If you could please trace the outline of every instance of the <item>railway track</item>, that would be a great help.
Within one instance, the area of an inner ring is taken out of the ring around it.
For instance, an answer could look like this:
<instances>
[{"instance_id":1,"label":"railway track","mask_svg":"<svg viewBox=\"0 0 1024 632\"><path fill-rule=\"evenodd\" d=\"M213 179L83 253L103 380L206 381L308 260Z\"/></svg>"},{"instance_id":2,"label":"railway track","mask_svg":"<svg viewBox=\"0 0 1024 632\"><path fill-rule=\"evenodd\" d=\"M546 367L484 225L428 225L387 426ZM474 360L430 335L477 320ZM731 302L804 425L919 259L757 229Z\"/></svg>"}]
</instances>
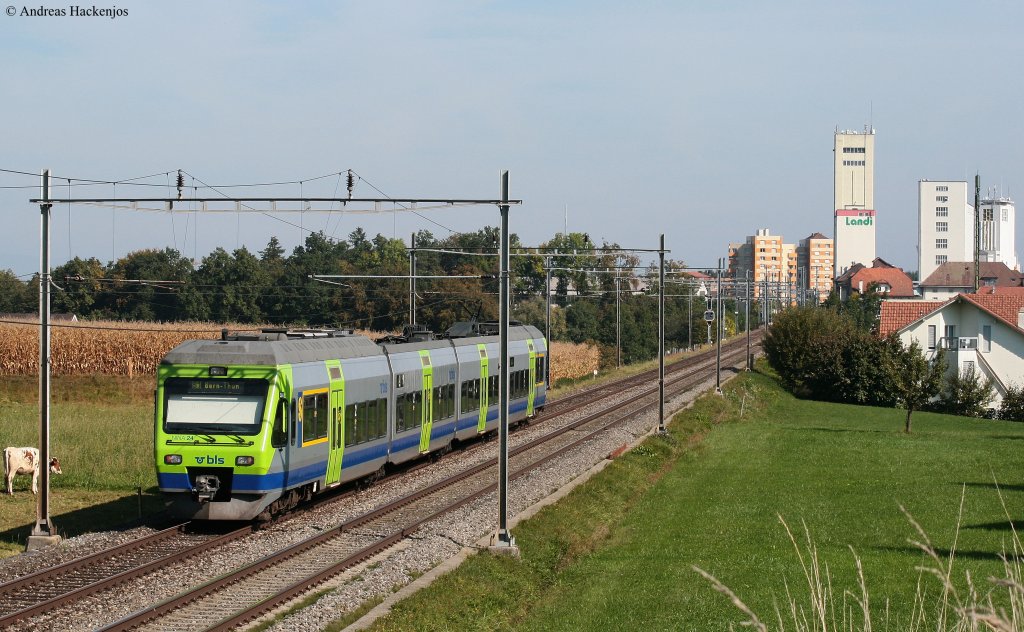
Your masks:
<instances>
[{"instance_id":1,"label":"railway track","mask_svg":"<svg viewBox=\"0 0 1024 632\"><path fill-rule=\"evenodd\" d=\"M154 606L135 613L103 629L107 632L130 630L230 630L287 602L332 577L385 550L413 533L424 524L494 491L497 477L497 458L492 458L474 467L296 544ZM510 480L515 480L602 433L626 418L657 406L657 387L644 391L511 450L509 457ZM670 382L672 394L682 392L707 379L707 370L698 366L688 371L679 370ZM746 355L745 348L723 354L723 365L743 363Z\"/></svg>"},{"instance_id":2,"label":"railway track","mask_svg":"<svg viewBox=\"0 0 1024 632\"><path fill-rule=\"evenodd\" d=\"M497 480L485 470L495 466L493 459L466 470L462 475L432 486L338 526L308 541L303 541L196 589L222 596L214 598L240 602L223 588L240 583L247 573L257 579L268 569L282 578L270 592L238 616L248 620L295 595L405 538L424 523L493 490L495 485L466 484L456 489L465 480ZM197 534L180 525L149 536L8 582L0 586L0 629L20 621L30 625L33 616L70 604L163 567L215 549L253 532L250 526L219 534ZM510 452L513 479L618 422L599 423L589 432L581 427L615 411L636 403L657 392L656 386L529 443ZM554 419L657 378L657 369L566 396L549 404L544 419ZM713 362L714 355L707 353L666 366L666 391ZM568 434L570 430L581 430L582 437L563 446L547 449L551 456L534 458L523 455L553 441L555 436ZM723 345L723 364L745 358L745 340ZM287 569L310 569L312 560L341 560L312 575L305 571ZM157 627L178 626L195 614L160 622ZM224 624L216 621L201 629L230 629L236 622ZM129 629L138 624L138 620L121 622L110 629ZM362 542L359 533L390 534ZM158 614L157 609L147 609L147 618L175 610L176 606ZM219 613L221 605L208 605L209 610ZM387 524L400 525L389 529ZM199 599L193 594L188 600Z\"/></svg>"}]
</instances>

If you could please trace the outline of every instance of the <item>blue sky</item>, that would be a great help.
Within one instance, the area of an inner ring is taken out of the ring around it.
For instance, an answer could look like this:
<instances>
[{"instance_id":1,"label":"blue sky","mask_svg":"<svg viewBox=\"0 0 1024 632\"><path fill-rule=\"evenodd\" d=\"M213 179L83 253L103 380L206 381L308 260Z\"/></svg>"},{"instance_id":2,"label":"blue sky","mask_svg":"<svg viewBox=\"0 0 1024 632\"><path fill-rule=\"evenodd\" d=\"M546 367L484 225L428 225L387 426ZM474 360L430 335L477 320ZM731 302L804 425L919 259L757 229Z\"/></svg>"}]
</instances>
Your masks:
<instances>
[{"instance_id":1,"label":"blue sky","mask_svg":"<svg viewBox=\"0 0 1024 632\"><path fill-rule=\"evenodd\" d=\"M120 2L94 6L128 10L121 18L0 16L1 168L35 172L49 166L56 175L112 181L180 169L217 184L300 180L350 168L391 197L496 198L499 169L511 170L511 195L526 202L511 212L511 227L528 244L540 243L567 227L629 247L654 248L663 232L672 258L707 267L726 254L726 246L765 226L792 243L816 230L832 236L832 136L834 129L876 128L877 254L902 267L916 269L917 180L982 178L982 187L997 186L1016 199L1024 189L1021 112L1024 9L1016 2L634 2L276 2ZM196 226L186 217L59 206L54 209L53 260L94 256L106 261L140 248L170 246L201 257L216 247L260 249L276 234L289 250L300 241L299 229L267 218L200 217ZM424 227L439 235L498 224L495 208L431 211L433 223L410 215L307 217L302 223L344 237L355 228L402 238ZM38 269L38 208L27 203L37 190L0 189L0 207L7 224L0 266L28 275ZM333 195L337 178L302 185L306 195ZM0 187L35 184L35 178L0 173ZM75 194L113 195L114 187L76 188ZM298 196L298 184L261 192ZM377 195L361 182L355 196Z\"/></svg>"}]
</instances>

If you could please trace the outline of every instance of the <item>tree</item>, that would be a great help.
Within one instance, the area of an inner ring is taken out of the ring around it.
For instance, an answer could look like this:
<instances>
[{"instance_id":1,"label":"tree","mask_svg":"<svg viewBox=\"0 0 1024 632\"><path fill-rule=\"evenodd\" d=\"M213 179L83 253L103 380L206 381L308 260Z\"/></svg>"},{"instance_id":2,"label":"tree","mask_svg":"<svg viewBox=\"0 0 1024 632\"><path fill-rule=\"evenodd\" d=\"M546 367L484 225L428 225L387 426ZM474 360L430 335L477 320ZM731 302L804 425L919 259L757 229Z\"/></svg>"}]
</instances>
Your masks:
<instances>
[{"instance_id":1,"label":"tree","mask_svg":"<svg viewBox=\"0 0 1024 632\"><path fill-rule=\"evenodd\" d=\"M946 366L944 354L944 350L940 349L930 362L924 356L916 340L907 348L897 343L894 366L891 374L900 406L906 409L905 433L911 433L911 418L914 411L920 409L940 392Z\"/></svg>"},{"instance_id":2,"label":"tree","mask_svg":"<svg viewBox=\"0 0 1024 632\"><path fill-rule=\"evenodd\" d=\"M943 412L962 416L979 417L984 415L987 405L993 400L994 388L990 380L983 378L975 369L973 364L960 372L950 374L946 381L945 388L940 397L940 407Z\"/></svg>"},{"instance_id":3,"label":"tree","mask_svg":"<svg viewBox=\"0 0 1024 632\"><path fill-rule=\"evenodd\" d=\"M103 288L101 279L107 276L106 271L102 263L96 258L83 259L76 257L53 269L51 278L60 289L53 292L53 310L57 312L70 313L80 316L89 316L93 314L95 303Z\"/></svg>"},{"instance_id":4,"label":"tree","mask_svg":"<svg viewBox=\"0 0 1024 632\"><path fill-rule=\"evenodd\" d=\"M38 277L34 284L22 282L10 269L0 271L0 312L13 313L38 312Z\"/></svg>"}]
</instances>

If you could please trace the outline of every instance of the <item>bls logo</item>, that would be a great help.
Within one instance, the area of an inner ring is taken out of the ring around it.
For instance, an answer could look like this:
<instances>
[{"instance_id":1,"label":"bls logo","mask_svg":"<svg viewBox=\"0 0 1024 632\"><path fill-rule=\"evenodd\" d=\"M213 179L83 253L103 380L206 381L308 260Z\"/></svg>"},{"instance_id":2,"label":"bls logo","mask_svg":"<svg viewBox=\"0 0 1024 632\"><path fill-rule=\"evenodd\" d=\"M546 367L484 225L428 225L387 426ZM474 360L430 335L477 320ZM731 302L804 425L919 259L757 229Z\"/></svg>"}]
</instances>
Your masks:
<instances>
[{"instance_id":1,"label":"bls logo","mask_svg":"<svg viewBox=\"0 0 1024 632\"><path fill-rule=\"evenodd\" d=\"M198 464L221 465L225 463L224 458L219 456L211 455L205 456L199 456L195 457Z\"/></svg>"}]
</instances>

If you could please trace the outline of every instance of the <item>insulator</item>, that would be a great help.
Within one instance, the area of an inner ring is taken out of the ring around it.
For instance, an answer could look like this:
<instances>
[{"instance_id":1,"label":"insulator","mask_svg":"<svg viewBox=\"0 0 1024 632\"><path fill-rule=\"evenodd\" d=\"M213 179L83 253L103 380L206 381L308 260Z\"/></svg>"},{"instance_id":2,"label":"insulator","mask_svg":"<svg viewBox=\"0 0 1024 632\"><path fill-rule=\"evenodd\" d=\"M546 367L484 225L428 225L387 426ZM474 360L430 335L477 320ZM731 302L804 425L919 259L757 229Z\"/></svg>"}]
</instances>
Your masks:
<instances>
[{"instance_id":1,"label":"insulator","mask_svg":"<svg viewBox=\"0 0 1024 632\"><path fill-rule=\"evenodd\" d=\"M177 184L178 200L182 199L184 183L184 177L182 172L179 168L177 175Z\"/></svg>"},{"instance_id":2,"label":"insulator","mask_svg":"<svg viewBox=\"0 0 1024 632\"><path fill-rule=\"evenodd\" d=\"M354 187L355 181L354 175L351 169L347 173L347 184L348 198L351 199Z\"/></svg>"}]
</instances>

